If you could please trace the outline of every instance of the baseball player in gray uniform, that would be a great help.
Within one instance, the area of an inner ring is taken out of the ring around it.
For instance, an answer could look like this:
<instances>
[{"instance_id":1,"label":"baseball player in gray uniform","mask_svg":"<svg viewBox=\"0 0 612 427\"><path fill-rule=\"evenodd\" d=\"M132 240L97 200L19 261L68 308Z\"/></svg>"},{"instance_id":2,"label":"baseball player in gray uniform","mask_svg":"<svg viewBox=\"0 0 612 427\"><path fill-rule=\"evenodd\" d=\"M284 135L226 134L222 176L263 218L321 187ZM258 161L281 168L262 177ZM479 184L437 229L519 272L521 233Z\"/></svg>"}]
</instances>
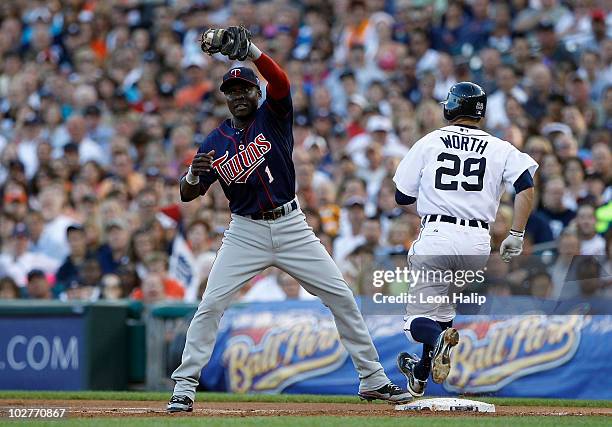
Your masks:
<instances>
[{"instance_id":1,"label":"baseball player in gray uniform","mask_svg":"<svg viewBox=\"0 0 612 427\"><path fill-rule=\"evenodd\" d=\"M479 125L485 114L487 97L482 88L470 82L460 82L451 88L444 104L444 116L450 125L428 134L415 143L399 165L394 178L397 187L396 202L401 205L417 204L417 210L422 219L422 227L418 238L411 246L408 256L409 268L426 273L433 272L452 272L484 269L490 252L489 224L494 221L505 185L513 185L516 193L512 229L501 245L501 257L506 262L521 253L524 232L528 217L532 209L534 196L533 177L538 165L533 159L510 144L481 130ZM435 278L450 276L433 274L422 280L418 280L414 287L415 303L407 305L404 330L409 339L424 344L421 359L403 352L398 357L398 367L408 380L408 389L413 396L422 396L430 373L434 382L443 383L450 372L450 350L459 343L459 333L451 326L455 315L455 306L448 292L453 283Z\"/></svg>"},{"instance_id":2,"label":"baseball player in gray uniform","mask_svg":"<svg viewBox=\"0 0 612 427\"><path fill-rule=\"evenodd\" d=\"M168 412L191 412L201 371L208 362L214 346L220 319L235 293L256 275L272 265L292 275L309 292L319 297L332 312L341 341L350 355L360 377L359 396L368 400L379 399L395 402L403 402L412 399L409 392L390 382L379 362L378 355L351 291L332 259L306 222L295 197L295 174L292 160L293 140L292 128L293 114L289 82L286 74L272 59L250 42L248 55L267 82L266 99L259 105L262 94L254 71L246 67L233 67L224 76L220 89L224 94L232 117L211 132L201 146L180 186L181 200L188 202L204 194L212 183L218 179L229 202L231 213L231 221L211 270L206 290L188 329L181 364L171 376L175 383L174 393L167 407ZM213 33L210 40L223 40L223 34ZM243 34L236 34L243 40L248 37Z\"/></svg>"}]
</instances>

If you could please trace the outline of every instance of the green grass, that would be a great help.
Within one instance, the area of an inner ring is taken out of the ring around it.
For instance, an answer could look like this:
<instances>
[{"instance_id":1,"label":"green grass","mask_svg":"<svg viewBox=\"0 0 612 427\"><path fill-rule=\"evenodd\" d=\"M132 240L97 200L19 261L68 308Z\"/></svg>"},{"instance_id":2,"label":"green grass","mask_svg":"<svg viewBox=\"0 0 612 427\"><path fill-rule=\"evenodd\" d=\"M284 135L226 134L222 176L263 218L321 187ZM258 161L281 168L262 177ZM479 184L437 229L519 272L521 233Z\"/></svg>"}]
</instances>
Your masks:
<instances>
[{"instance_id":1,"label":"green grass","mask_svg":"<svg viewBox=\"0 0 612 427\"><path fill-rule=\"evenodd\" d=\"M44 421L4 422L0 421L0 426L30 425L35 426L79 426L96 427L117 426L126 427L165 426L170 427L199 426L216 427L214 426L233 427L253 426L258 427L305 427L318 426L341 427L351 426L368 427L418 427L426 425L428 427L468 427L509 426L518 427L529 426L548 427L579 426L609 426L610 417L577 416L565 417L547 417L533 416L511 417L496 417L478 416L461 418L435 417L419 418L405 417L276 417L224 418L206 418L205 422L200 418L161 418L116 418L94 419L70 419L58 421Z\"/></svg>"},{"instance_id":2,"label":"green grass","mask_svg":"<svg viewBox=\"0 0 612 427\"><path fill-rule=\"evenodd\" d=\"M26 400L31 399L66 400L95 400L156 401L165 402L170 396L170 392L141 392L119 391L76 391L72 392L56 391L0 391L0 399L17 399ZM202 402L266 402L289 403L360 403L359 397L353 396L311 395L283 394L241 394L219 393L197 393L197 401ZM467 396L466 398L478 400L503 406L591 407L612 408L612 400L582 400L560 399L526 398L502 398L482 396Z\"/></svg>"},{"instance_id":3,"label":"green grass","mask_svg":"<svg viewBox=\"0 0 612 427\"><path fill-rule=\"evenodd\" d=\"M583 400L561 399L535 398L501 398L481 396L464 396L465 398L477 400L502 406L527 406L550 407L579 407L602 408L612 408L612 401L608 400Z\"/></svg>"}]
</instances>

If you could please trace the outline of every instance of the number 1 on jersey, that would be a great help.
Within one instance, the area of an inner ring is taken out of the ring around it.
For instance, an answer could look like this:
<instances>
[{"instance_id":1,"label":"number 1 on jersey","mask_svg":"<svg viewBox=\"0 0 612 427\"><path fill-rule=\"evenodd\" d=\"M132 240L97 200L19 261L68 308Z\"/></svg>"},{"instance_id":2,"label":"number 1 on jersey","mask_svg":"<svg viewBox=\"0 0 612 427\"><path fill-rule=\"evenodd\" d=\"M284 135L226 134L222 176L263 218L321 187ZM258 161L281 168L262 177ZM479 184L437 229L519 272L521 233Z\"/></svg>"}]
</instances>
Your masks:
<instances>
[{"instance_id":1,"label":"number 1 on jersey","mask_svg":"<svg viewBox=\"0 0 612 427\"><path fill-rule=\"evenodd\" d=\"M269 168L269 166L266 166L265 171L268 176L269 180L269 183L271 183L275 180L274 179Z\"/></svg>"}]
</instances>

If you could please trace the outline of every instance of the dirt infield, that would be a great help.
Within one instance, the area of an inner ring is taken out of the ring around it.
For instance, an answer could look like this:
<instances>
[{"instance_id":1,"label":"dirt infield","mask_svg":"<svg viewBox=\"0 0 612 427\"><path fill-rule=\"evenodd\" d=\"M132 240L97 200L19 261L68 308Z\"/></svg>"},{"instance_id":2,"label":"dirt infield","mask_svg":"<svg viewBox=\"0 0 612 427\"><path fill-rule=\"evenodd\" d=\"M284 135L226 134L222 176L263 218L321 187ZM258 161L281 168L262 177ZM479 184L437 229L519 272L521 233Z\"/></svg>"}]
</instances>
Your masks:
<instances>
[{"instance_id":1,"label":"dirt infield","mask_svg":"<svg viewBox=\"0 0 612 427\"><path fill-rule=\"evenodd\" d=\"M165 402L149 401L78 400L29 400L1 399L0 404L0 418L5 417L9 408L65 408L67 418L132 417L155 417L162 416L185 417L240 417L263 416L381 416L388 417L415 416L417 412L396 411L392 405L365 403L358 404L344 403L280 403L258 402L196 402L193 414L165 414ZM597 416L612 416L612 408L574 407L501 406L496 405L496 414L486 414L497 416ZM455 412L418 412L419 416L477 416L480 414Z\"/></svg>"}]
</instances>

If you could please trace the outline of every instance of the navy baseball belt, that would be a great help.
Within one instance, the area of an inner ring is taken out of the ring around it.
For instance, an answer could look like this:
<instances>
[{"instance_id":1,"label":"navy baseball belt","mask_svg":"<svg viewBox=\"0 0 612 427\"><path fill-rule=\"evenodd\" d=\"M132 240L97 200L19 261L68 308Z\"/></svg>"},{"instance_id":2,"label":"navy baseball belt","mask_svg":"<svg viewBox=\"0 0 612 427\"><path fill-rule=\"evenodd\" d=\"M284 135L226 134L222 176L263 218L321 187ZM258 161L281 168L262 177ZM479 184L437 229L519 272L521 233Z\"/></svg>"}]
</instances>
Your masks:
<instances>
[{"instance_id":1,"label":"navy baseball belt","mask_svg":"<svg viewBox=\"0 0 612 427\"><path fill-rule=\"evenodd\" d=\"M423 223L436 222L443 222L450 223L458 225L467 226L478 228L489 229L489 225L485 221L479 220L468 220L456 218L451 216L443 215L426 215L424 218Z\"/></svg>"},{"instance_id":2,"label":"navy baseball belt","mask_svg":"<svg viewBox=\"0 0 612 427\"><path fill-rule=\"evenodd\" d=\"M293 199L292 201L285 204L281 206L271 210L258 212L254 214L248 215L243 215L246 217L255 220L275 220L297 209L298 205L296 199Z\"/></svg>"}]
</instances>

